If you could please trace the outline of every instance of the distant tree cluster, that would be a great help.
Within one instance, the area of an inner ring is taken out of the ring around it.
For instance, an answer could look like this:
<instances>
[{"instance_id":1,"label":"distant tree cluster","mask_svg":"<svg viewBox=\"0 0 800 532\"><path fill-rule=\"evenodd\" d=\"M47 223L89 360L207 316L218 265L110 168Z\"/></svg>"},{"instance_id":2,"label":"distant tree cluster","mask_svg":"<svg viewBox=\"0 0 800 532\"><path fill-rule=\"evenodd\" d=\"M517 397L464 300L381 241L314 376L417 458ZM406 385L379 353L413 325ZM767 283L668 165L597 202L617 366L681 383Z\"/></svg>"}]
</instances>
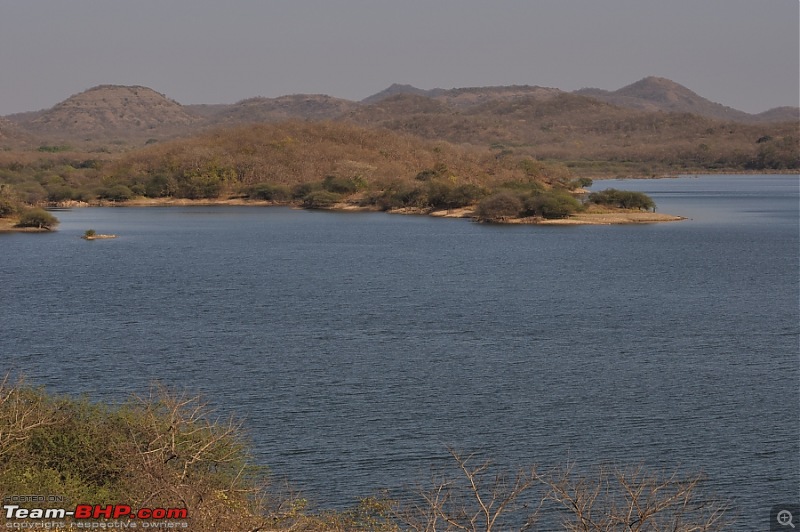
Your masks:
<instances>
[{"instance_id":1,"label":"distant tree cluster","mask_svg":"<svg viewBox=\"0 0 800 532\"><path fill-rule=\"evenodd\" d=\"M612 188L592 193L588 195L588 202L603 205L626 209L651 210L655 210L655 202L647 195L641 192L627 191Z\"/></svg>"},{"instance_id":2,"label":"distant tree cluster","mask_svg":"<svg viewBox=\"0 0 800 532\"><path fill-rule=\"evenodd\" d=\"M539 186L521 186L512 184L512 187L506 187L482 200L477 206L476 215L479 220L486 221L503 221L510 218L523 217L538 217L548 219L565 218L583 209L581 202L566 190L560 188L544 190Z\"/></svg>"}]
</instances>

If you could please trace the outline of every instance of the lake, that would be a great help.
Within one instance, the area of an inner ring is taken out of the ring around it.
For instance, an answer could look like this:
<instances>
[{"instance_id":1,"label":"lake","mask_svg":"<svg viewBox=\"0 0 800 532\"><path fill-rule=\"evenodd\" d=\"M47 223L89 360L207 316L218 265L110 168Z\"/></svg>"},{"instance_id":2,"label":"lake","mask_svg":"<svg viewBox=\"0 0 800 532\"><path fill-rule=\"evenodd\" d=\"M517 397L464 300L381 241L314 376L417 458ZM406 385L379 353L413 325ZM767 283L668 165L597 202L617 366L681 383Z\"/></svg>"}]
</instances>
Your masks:
<instances>
[{"instance_id":1,"label":"lake","mask_svg":"<svg viewBox=\"0 0 800 532\"><path fill-rule=\"evenodd\" d=\"M597 182L593 189L613 187L648 192L663 212L688 217L677 223L618 226L498 226L458 220L370 213L341 213L253 207L92 208L58 211L59 231L46 234L0 234L0 365L54 391L87 394L93 399L118 402L131 393L146 393L154 380L203 396L223 414L233 413L246 422L258 461L289 482L318 507L343 507L379 488L400 488L429 480L432 470L449 463L448 446L488 458L507 468L533 464L552 467L573 459L581 469L608 462L706 473L708 491L730 498L740 513L738 529L764 529L771 505L796 500L800 491L800 405L798 176L687 176L679 179ZM78 238L89 228L120 237L91 243Z\"/></svg>"}]
</instances>

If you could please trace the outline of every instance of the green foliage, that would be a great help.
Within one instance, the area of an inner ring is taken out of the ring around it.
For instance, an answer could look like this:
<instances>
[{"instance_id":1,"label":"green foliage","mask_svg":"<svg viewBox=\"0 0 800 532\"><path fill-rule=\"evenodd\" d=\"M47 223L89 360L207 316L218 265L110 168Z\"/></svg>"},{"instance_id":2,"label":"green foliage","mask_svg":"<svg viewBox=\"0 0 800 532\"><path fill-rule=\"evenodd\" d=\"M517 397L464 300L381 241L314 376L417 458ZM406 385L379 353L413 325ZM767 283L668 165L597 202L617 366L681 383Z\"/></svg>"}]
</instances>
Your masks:
<instances>
[{"instance_id":1,"label":"green foliage","mask_svg":"<svg viewBox=\"0 0 800 532\"><path fill-rule=\"evenodd\" d=\"M59 186L48 190L47 199L50 202L60 202L78 199L81 195L78 191L71 187L63 185L65 186Z\"/></svg>"},{"instance_id":2,"label":"green foliage","mask_svg":"<svg viewBox=\"0 0 800 532\"><path fill-rule=\"evenodd\" d=\"M574 179L568 184L568 188L572 190L579 188L587 188L592 186L593 182L592 178L584 177L579 177L581 178Z\"/></svg>"},{"instance_id":3,"label":"green foliage","mask_svg":"<svg viewBox=\"0 0 800 532\"><path fill-rule=\"evenodd\" d=\"M612 188L592 193L588 196L588 202L597 204L617 207L626 209L655 210L655 202L647 195L641 192L626 191Z\"/></svg>"},{"instance_id":4,"label":"green foliage","mask_svg":"<svg viewBox=\"0 0 800 532\"><path fill-rule=\"evenodd\" d=\"M427 203L431 208L438 209L453 209L468 206L473 204L485 195L485 190L481 187L471 184L463 184L457 185L445 180L435 180L427 183L425 191L427 195Z\"/></svg>"},{"instance_id":5,"label":"green foliage","mask_svg":"<svg viewBox=\"0 0 800 532\"><path fill-rule=\"evenodd\" d=\"M84 237L89 238L93 237L96 235L96 231L92 229L88 229L90 230L86 230L84 234Z\"/></svg>"},{"instance_id":6,"label":"green foliage","mask_svg":"<svg viewBox=\"0 0 800 532\"><path fill-rule=\"evenodd\" d=\"M0 197L0 218L13 216L18 209L18 205L14 202L8 198Z\"/></svg>"},{"instance_id":7,"label":"green foliage","mask_svg":"<svg viewBox=\"0 0 800 532\"><path fill-rule=\"evenodd\" d=\"M302 206L305 208L317 209L322 208L330 208L341 200L341 195L325 190L314 190L303 197Z\"/></svg>"},{"instance_id":8,"label":"green foliage","mask_svg":"<svg viewBox=\"0 0 800 532\"><path fill-rule=\"evenodd\" d=\"M773 170L796 169L800 168L800 151L797 138L789 135L779 139L767 135L758 139L756 142L759 146L755 156L745 164L745 167L752 170Z\"/></svg>"},{"instance_id":9,"label":"green foliage","mask_svg":"<svg viewBox=\"0 0 800 532\"><path fill-rule=\"evenodd\" d=\"M253 466L237 424L211 419L208 409L196 398L173 395L162 389L155 390L149 397L132 399L120 406L110 407L80 399L61 398L22 384L10 385L7 377L0 381L0 491L4 493L44 493L61 495L71 501L96 504L127 503L139 506L187 508L193 530L250 530L256 528L265 513L260 505L266 484L262 470Z\"/></svg>"},{"instance_id":10,"label":"green foliage","mask_svg":"<svg viewBox=\"0 0 800 532\"><path fill-rule=\"evenodd\" d=\"M582 203L565 191L555 189L530 196L525 201L525 214L550 219L564 218L580 210Z\"/></svg>"},{"instance_id":11,"label":"green foliage","mask_svg":"<svg viewBox=\"0 0 800 532\"><path fill-rule=\"evenodd\" d=\"M197 173L184 176L179 183L177 196L192 199L215 198L219 196L223 186L223 178L214 173Z\"/></svg>"},{"instance_id":12,"label":"green foliage","mask_svg":"<svg viewBox=\"0 0 800 532\"><path fill-rule=\"evenodd\" d=\"M481 186L467 183L457 184L450 180L434 179L423 184L419 184L397 181L390 183L381 191L368 195L362 203L375 205L382 210L388 210L404 208L413 208L426 210L433 209L454 209L469 206L476 203L487 194L487 189Z\"/></svg>"},{"instance_id":13,"label":"green foliage","mask_svg":"<svg viewBox=\"0 0 800 532\"><path fill-rule=\"evenodd\" d=\"M424 207L426 196L422 189L414 185L402 183L393 183L384 190L372 196L368 199L369 203L377 205L379 209L386 211L394 209L413 207Z\"/></svg>"},{"instance_id":14,"label":"green foliage","mask_svg":"<svg viewBox=\"0 0 800 532\"><path fill-rule=\"evenodd\" d=\"M305 182L303 183L299 183L293 186L291 190L291 195L292 199L302 199L312 192L319 189L319 183L313 183Z\"/></svg>"},{"instance_id":15,"label":"green foliage","mask_svg":"<svg viewBox=\"0 0 800 532\"><path fill-rule=\"evenodd\" d=\"M266 183L260 183L248 189L246 193L249 198L270 201L286 201L291 197L291 193L288 188L285 186Z\"/></svg>"},{"instance_id":16,"label":"green foliage","mask_svg":"<svg viewBox=\"0 0 800 532\"><path fill-rule=\"evenodd\" d=\"M508 191L503 191L492 195L482 200L478 205L476 213L478 219L485 221L501 221L508 218L517 217L523 210L523 203L518 196Z\"/></svg>"},{"instance_id":17,"label":"green foliage","mask_svg":"<svg viewBox=\"0 0 800 532\"><path fill-rule=\"evenodd\" d=\"M150 178L145 185L145 195L149 197L168 197L176 195L179 189L177 181L174 177L163 174L157 174Z\"/></svg>"},{"instance_id":18,"label":"green foliage","mask_svg":"<svg viewBox=\"0 0 800 532\"><path fill-rule=\"evenodd\" d=\"M38 204L46 201L47 194L46 190L42 185L35 181L26 181L20 184L14 186L21 202L29 205Z\"/></svg>"},{"instance_id":19,"label":"green foliage","mask_svg":"<svg viewBox=\"0 0 800 532\"><path fill-rule=\"evenodd\" d=\"M43 229L51 229L59 223L56 217L43 209L39 208L33 208L23 211L17 224L18 227L33 227Z\"/></svg>"},{"instance_id":20,"label":"green foliage","mask_svg":"<svg viewBox=\"0 0 800 532\"><path fill-rule=\"evenodd\" d=\"M101 188L97 194L99 198L111 201L125 201L134 197L133 191L127 186L120 184L116 184L108 187Z\"/></svg>"},{"instance_id":21,"label":"green foliage","mask_svg":"<svg viewBox=\"0 0 800 532\"><path fill-rule=\"evenodd\" d=\"M73 148L67 145L41 145L38 149L39 152L51 153L55 153L69 151Z\"/></svg>"},{"instance_id":22,"label":"green foliage","mask_svg":"<svg viewBox=\"0 0 800 532\"><path fill-rule=\"evenodd\" d=\"M0 184L0 218L13 216L17 212L20 210L20 202L12 186L4 184Z\"/></svg>"}]
</instances>

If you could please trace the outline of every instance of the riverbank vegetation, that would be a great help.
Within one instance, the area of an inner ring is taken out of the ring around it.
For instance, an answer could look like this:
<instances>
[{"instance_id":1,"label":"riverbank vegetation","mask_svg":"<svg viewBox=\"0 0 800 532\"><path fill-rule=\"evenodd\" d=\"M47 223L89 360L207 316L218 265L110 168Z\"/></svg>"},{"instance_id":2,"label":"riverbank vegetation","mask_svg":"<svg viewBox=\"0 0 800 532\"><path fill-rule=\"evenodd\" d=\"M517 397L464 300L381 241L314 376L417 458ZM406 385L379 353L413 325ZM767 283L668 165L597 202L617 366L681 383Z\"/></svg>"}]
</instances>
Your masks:
<instances>
[{"instance_id":1,"label":"riverbank vegetation","mask_svg":"<svg viewBox=\"0 0 800 532\"><path fill-rule=\"evenodd\" d=\"M245 426L231 419L220 420L198 397L172 393L157 385L145 396L133 397L118 405L102 405L85 399L55 395L7 376L0 381L0 495L46 494L64 498L53 507L78 504L125 504L135 508L186 508L191 531L230 530L319 531L478 530L536 529L544 515L565 530L721 530L729 521L729 506L705 493L702 475L653 472L643 467L603 466L581 474L574 463L548 472L531 467L509 472L497 469L490 461L451 450L452 468L436 473L427 485L391 493L377 487L349 509L334 511L312 508L305 499L270 478L269 471L252 460Z\"/></svg>"},{"instance_id":2,"label":"riverbank vegetation","mask_svg":"<svg viewBox=\"0 0 800 532\"><path fill-rule=\"evenodd\" d=\"M426 140L424 136L346 122L287 121L275 124L251 124L214 129L186 138L155 142L130 150L80 152L63 149L0 153L0 217L18 216L24 207L166 203L179 200L212 202L257 202L320 209L341 208L421 213L468 208L462 215L493 222L552 220L574 216L590 205L601 205L608 210L655 210L652 200L640 194L612 191L585 196L585 189L595 176L621 175L650 176L667 174L672 171L773 170L796 171L800 163L796 138L776 132L783 126L770 126L774 135L760 135L747 148L743 143L761 126L735 125L726 130L726 143L703 143L687 152L675 152L680 163L648 155L630 141L633 134L642 129L637 139L650 141L689 124L711 120L664 115L655 123L618 132L628 140L612 147L615 152L587 152L587 159L580 155L595 143L567 143L572 154L543 152L545 144L537 145L537 156L521 145L496 143L483 147L469 143L455 144L442 140ZM720 136L724 128L709 126L706 136ZM589 128L598 135L606 130Z\"/></svg>"},{"instance_id":3,"label":"riverbank vegetation","mask_svg":"<svg viewBox=\"0 0 800 532\"><path fill-rule=\"evenodd\" d=\"M592 182L588 177L576 178L565 165L540 161L524 156L424 140L414 136L341 123L288 122L276 125L254 125L211 131L191 138L157 144L103 160L92 159L70 160L64 153L45 152L46 158L31 159L26 164L0 158L0 178L6 181L2 192L9 210L19 210L21 205L123 204L146 200L260 201L315 209L342 208L425 213L440 210L476 208L480 202L498 194L515 195L521 203L517 217L560 218L583 209L575 194ZM502 221L507 215L491 216L490 202L482 208L481 220Z\"/></svg>"}]
</instances>

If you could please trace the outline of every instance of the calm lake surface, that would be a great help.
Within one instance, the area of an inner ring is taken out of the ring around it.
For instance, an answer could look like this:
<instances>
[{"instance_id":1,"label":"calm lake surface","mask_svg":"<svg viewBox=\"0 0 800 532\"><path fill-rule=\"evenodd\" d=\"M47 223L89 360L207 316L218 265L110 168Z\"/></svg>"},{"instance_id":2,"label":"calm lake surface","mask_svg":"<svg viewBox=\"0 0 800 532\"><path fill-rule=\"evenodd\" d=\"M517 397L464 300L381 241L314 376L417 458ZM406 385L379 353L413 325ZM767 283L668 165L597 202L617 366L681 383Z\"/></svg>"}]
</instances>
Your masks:
<instances>
[{"instance_id":1,"label":"calm lake surface","mask_svg":"<svg viewBox=\"0 0 800 532\"><path fill-rule=\"evenodd\" d=\"M448 464L447 446L493 459L509 468L536 463L548 468L574 459L585 470L605 461L707 473L707 490L732 499L741 517L736 529L765 529L770 505L797 500L800 489L800 365L798 293L798 176L726 176L597 183L593 189L613 187L645 191L657 201L659 211L689 217L680 223L632 226L537 227L483 225L467 221L368 213L333 213L253 207L90 208L58 212L60 229L50 234L0 234L0 365L56 392L85 393L95 400L120 401L131 393L146 393L154 380L202 395L223 414L234 413L248 426L258 460L320 507L343 507L381 487L394 488L428 481L432 469ZM121 235L116 240L88 242L78 238L88 228Z\"/></svg>"}]
</instances>

